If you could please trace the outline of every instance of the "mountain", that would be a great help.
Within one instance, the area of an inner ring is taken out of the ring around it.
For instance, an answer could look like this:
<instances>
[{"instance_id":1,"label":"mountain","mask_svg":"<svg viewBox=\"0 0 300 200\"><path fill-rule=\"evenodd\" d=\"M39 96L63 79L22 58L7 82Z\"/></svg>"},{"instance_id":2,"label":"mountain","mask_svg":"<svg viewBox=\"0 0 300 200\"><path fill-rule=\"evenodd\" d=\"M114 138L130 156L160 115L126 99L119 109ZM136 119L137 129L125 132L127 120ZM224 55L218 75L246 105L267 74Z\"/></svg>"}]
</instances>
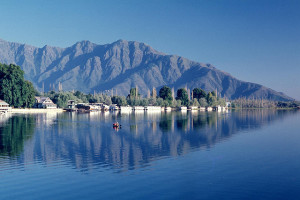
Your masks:
<instances>
[{"instance_id":1,"label":"mountain","mask_svg":"<svg viewBox=\"0 0 300 200\"><path fill-rule=\"evenodd\" d=\"M140 93L144 95L154 87L158 89L165 85L178 89L186 86L191 89L198 87L202 88L207 91L217 90L220 95L231 99L235 99L240 97L253 98L259 98L288 101L293 99L284 94L258 84L242 81L235 78L229 74L218 69L211 65L192 61L180 56L164 54L143 43L132 41L119 40L111 44L99 45L86 41L78 42L71 47L63 48L47 46L39 48L25 44L14 43L0 40L0 62L8 64L13 63L21 66L25 73L25 78L33 82L36 87L40 89L44 86L45 92L54 87L58 90L58 84L61 83L64 90L79 90L88 93L108 91L113 89L119 95L127 95L132 87L138 86Z\"/></svg>"}]
</instances>

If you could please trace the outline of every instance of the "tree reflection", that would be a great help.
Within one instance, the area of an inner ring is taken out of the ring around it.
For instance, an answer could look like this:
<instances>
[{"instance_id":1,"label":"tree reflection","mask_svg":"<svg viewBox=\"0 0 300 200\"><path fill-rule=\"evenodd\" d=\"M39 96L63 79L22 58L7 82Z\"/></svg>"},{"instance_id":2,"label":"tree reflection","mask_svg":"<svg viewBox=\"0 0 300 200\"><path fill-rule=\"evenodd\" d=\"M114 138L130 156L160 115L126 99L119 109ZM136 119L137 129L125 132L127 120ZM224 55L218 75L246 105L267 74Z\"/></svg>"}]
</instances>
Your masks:
<instances>
[{"instance_id":1,"label":"tree reflection","mask_svg":"<svg viewBox=\"0 0 300 200\"><path fill-rule=\"evenodd\" d=\"M35 118L31 116L26 116L22 115L24 116L14 116L8 119L0 129L0 154L2 155L15 156L19 154L23 151L24 147L24 142L30 138L31 138L34 132L35 124Z\"/></svg>"},{"instance_id":2,"label":"tree reflection","mask_svg":"<svg viewBox=\"0 0 300 200\"><path fill-rule=\"evenodd\" d=\"M86 114L66 113L47 119L42 115L36 115L36 119L30 116L24 117L12 117L1 130L0 140L1 144L1 154L17 155L22 151L25 140L32 136L36 122L38 127L34 138L24 148L26 152L23 159L37 159L46 163L58 160L63 160L71 164L81 170L87 171L90 169L108 167L112 168L118 171L133 169L147 165L152 161L159 159L166 156L179 156L196 149L210 148L220 142L244 130L249 130L256 129L295 112L289 111L265 110L242 111L225 113L189 112L183 113L179 112L161 113L130 113L124 114L118 112L110 113L94 113ZM117 120L123 127L117 131L113 129L112 124ZM50 123L37 123L45 120Z\"/></svg>"},{"instance_id":3,"label":"tree reflection","mask_svg":"<svg viewBox=\"0 0 300 200\"><path fill-rule=\"evenodd\" d=\"M160 120L159 121L159 128L160 128L162 132L168 132L172 130L172 123L173 125L172 115L169 113L163 113Z\"/></svg>"}]
</instances>

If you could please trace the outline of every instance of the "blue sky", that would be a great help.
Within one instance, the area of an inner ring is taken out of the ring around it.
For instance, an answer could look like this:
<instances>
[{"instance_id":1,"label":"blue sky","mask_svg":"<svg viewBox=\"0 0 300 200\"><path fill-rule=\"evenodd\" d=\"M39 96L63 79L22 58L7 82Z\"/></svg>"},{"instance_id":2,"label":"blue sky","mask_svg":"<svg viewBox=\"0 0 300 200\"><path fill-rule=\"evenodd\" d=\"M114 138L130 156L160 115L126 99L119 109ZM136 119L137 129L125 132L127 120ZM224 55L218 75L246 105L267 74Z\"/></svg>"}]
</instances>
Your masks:
<instances>
[{"instance_id":1,"label":"blue sky","mask_svg":"<svg viewBox=\"0 0 300 200\"><path fill-rule=\"evenodd\" d=\"M264 85L300 100L300 0L185 0L179 1L159 0L147 1L139 0L135 1L131 0L116 1L112 0L105 1L79 0L65 1L61 0L41 1L16 1L0 1L0 38L9 41L24 43L40 47L47 45L63 47L69 46L78 41L87 40L99 44L105 44L121 39L144 42L158 50L166 53L179 55L199 62L210 63L222 70L228 72L239 79Z\"/></svg>"}]
</instances>

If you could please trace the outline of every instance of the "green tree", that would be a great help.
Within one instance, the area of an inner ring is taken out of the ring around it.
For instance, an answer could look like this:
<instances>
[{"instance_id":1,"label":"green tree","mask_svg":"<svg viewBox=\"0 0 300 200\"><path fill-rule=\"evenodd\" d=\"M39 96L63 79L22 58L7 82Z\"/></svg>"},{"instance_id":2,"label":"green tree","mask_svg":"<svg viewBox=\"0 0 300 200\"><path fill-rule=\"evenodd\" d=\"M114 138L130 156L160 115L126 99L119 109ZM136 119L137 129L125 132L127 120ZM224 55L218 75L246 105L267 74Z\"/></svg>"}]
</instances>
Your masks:
<instances>
[{"instance_id":1,"label":"green tree","mask_svg":"<svg viewBox=\"0 0 300 200\"><path fill-rule=\"evenodd\" d=\"M105 96L104 99L104 103L107 105L111 105L112 104L111 97L109 96Z\"/></svg>"},{"instance_id":2,"label":"green tree","mask_svg":"<svg viewBox=\"0 0 300 200\"><path fill-rule=\"evenodd\" d=\"M157 98L156 105L157 106L162 106L164 101L162 98Z\"/></svg>"},{"instance_id":3,"label":"green tree","mask_svg":"<svg viewBox=\"0 0 300 200\"><path fill-rule=\"evenodd\" d=\"M34 100L34 96L36 92L33 87L31 83L28 81L24 80L24 73L19 66L12 64L8 65L2 64L0 64L0 99L4 100L5 101L12 106L17 107L31 107L33 104Z\"/></svg>"},{"instance_id":4,"label":"green tree","mask_svg":"<svg viewBox=\"0 0 300 200\"><path fill-rule=\"evenodd\" d=\"M82 100L82 102L87 103L88 101L87 96L83 93L80 91L76 91L74 94L77 98Z\"/></svg>"},{"instance_id":5,"label":"green tree","mask_svg":"<svg viewBox=\"0 0 300 200\"><path fill-rule=\"evenodd\" d=\"M170 88L166 86L162 87L159 91L159 97L169 102L169 104L171 104L173 100L172 93L172 92L171 88Z\"/></svg>"},{"instance_id":6,"label":"green tree","mask_svg":"<svg viewBox=\"0 0 300 200\"><path fill-rule=\"evenodd\" d=\"M176 99L179 100L181 100L182 105L187 106L189 105L188 93L187 93L186 89L182 88L177 90L177 95Z\"/></svg>"},{"instance_id":7,"label":"green tree","mask_svg":"<svg viewBox=\"0 0 300 200\"><path fill-rule=\"evenodd\" d=\"M117 104L119 106L126 106L127 104L126 98L122 96L113 96L111 99L113 104Z\"/></svg>"},{"instance_id":8,"label":"green tree","mask_svg":"<svg viewBox=\"0 0 300 200\"><path fill-rule=\"evenodd\" d=\"M201 107L205 107L209 105L208 104L206 98L200 98L199 100L199 104Z\"/></svg>"},{"instance_id":9,"label":"green tree","mask_svg":"<svg viewBox=\"0 0 300 200\"><path fill-rule=\"evenodd\" d=\"M192 104L194 106L199 106L199 102L198 102L197 98L194 98Z\"/></svg>"},{"instance_id":10,"label":"green tree","mask_svg":"<svg viewBox=\"0 0 300 200\"><path fill-rule=\"evenodd\" d=\"M213 96L211 92L209 92L206 97L206 98L208 105L211 105L213 101Z\"/></svg>"},{"instance_id":11,"label":"green tree","mask_svg":"<svg viewBox=\"0 0 300 200\"><path fill-rule=\"evenodd\" d=\"M149 100L149 105L156 105L157 98L156 100L156 98L152 98L152 96Z\"/></svg>"},{"instance_id":12,"label":"green tree","mask_svg":"<svg viewBox=\"0 0 300 200\"><path fill-rule=\"evenodd\" d=\"M93 95L92 94L88 94L87 93L86 98L89 103L96 103L97 102L97 98Z\"/></svg>"},{"instance_id":13,"label":"green tree","mask_svg":"<svg viewBox=\"0 0 300 200\"><path fill-rule=\"evenodd\" d=\"M28 81L25 81L25 83L22 88L23 103L22 107L33 107L33 106L35 102L35 98L36 92L34 88L32 83Z\"/></svg>"},{"instance_id":14,"label":"green tree","mask_svg":"<svg viewBox=\"0 0 300 200\"><path fill-rule=\"evenodd\" d=\"M194 88L193 91L193 98L199 99L198 100L202 98L206 98L206 93L203 89L199 88Z\"/></svg>"},{"instance_id":15,"label":"green tree","mask_svg":"<svg viewBox=\"0 0 300 200\"><path fill-rule=\"evenodd\" d=\"M209 106L216 106L217 99L214 92L209 92L207 95L206 99Z\"/></svg>"},{"instance_id":16,"label":"green tree","mask_svg":"<svg viewBox=\"0 0 300 200\"><path fill-rule=\"evenodd\" d=\"M181 107L182 105L182 104L181 100L176 100L176 107Z\"/></svg>"},{"instance_id":17,"label":"green tree","mask_svg":"<svg viewBox=\"0 0 300 200\"><path fill-rule=\"evenodd\" d=\"M218 105L222 106L226 106L226 102L224 98L218 98Z\"/></svg>"},{"instance_id":18,"label":"green tree","mask_svg":"<svg viewBox=\"0 0 300 200\"><path fill-rule=\"evenodd\" d=\"M145 98L140 101L140 106L148 106L149 104L149 103L148 99Z\"/></svg>"},{"instance_id":19,"label":"green tree","mask_svg":"<svg viewBox=\"0 0 300 200\"><path fill-rule=\"evenodd\" d=\"M137 88L132 88L131 87L130 92L128 96L128 98L135 98L140 97L140 96L139 92L137 95Z\"/></svg>"}]
</instances>

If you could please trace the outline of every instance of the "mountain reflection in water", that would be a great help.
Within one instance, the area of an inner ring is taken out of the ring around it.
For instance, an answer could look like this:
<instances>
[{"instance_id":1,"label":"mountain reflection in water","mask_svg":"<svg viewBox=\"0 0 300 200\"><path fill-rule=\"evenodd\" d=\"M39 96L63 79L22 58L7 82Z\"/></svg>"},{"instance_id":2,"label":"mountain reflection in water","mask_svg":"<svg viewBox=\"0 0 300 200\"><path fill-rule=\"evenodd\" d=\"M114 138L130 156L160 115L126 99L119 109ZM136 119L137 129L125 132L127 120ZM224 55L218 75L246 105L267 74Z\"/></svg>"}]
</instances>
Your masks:
<instances>
[{"instance_id":1,"label":"mountain reflection in water","mask_svg":"<svg viewBox=\"0 0 300 200\"><path fill-rule=\"evenodd\" d=\"M295 113L295 111L273 110L243 110L241 111L231 111L227 113L205 112L189 112L127 113L114 112L82 114L71 113L53 114L18 115L0 119L0 159L6 156L14 162L25 163L40 162L48 166L54 165L58 162L62 162L82 171L88 171L92 169L102 170L106 168L112 169L118 172L129 170L149 165L152 161L166 157L173 156L179 156L195 150L210 148L219 142L228 139L233 135L243 131L248 131L259 128L272 122L272 121L281 119L287 115ZM112 128L112 123L117 121L122 124L122 128L117 130Z\"/></svg>"}]
</instances>

